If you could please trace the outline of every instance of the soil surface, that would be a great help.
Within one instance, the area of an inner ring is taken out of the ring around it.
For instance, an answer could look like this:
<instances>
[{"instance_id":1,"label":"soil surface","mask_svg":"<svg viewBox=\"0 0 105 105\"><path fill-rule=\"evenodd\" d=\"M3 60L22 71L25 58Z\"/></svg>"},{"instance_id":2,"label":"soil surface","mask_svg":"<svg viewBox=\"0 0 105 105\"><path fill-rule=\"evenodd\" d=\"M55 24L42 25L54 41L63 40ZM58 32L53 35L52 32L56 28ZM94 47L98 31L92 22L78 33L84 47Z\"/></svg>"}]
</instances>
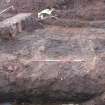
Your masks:
<instances>
[{"instance_id":1,"label":"soil surface","mask_svg":"<svg viewBox=\"0 0 105 105\"><path fill-rule=\"evenodd\" d=\"M45 102L48 98L52 102L61 101L65 102L72 101L78 103L88 101L86 105L90 105L92 102L92 105L104 105L105 103L104 98L105 88L105 29L104 31L105 25L105 0L11 0L9 3L4 0L1 0L0 5L0 12L6 8L11 5L15 5L15 10L11 10L7 12L0 16L1 21L13 16L18 13L25 12L30 12L34 13L36 19L39 11L48 7L52 7L56 8L56 12L58 19L56 20L52 19L48 19L44 21L38 21L44 28L38 28L31 32L24 31L21 33L16 35L16 38L13 40L5 40L0 38L0 74L0 94L0 101L5 101L5 99L14 101L14 100L19 98L23 101L25 100L32 101L35 99L30 97L30 96L38 98L40 101L42 96L45 98ZM46 95L47 97L44 97Z\"/></svg>"}]
</instances>

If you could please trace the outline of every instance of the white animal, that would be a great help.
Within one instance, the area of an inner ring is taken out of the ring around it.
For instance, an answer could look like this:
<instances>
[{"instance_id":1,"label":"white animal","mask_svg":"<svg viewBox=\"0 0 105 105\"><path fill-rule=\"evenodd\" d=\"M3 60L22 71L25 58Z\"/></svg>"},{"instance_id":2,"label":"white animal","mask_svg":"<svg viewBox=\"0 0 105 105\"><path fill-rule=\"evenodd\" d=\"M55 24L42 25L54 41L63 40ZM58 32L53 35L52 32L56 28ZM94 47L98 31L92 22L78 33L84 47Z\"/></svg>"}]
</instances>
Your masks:
<instances>
[{"instance_id":1,"label":"white animal","mask_svg":"<svg viewBox=\"0 0 105 105\"><path fill-rule=\"evenodd\" d=\"M51 9L45 9L38 13L38 18L42 20L43 20L51 16L53 16L52 13L55 9L53 8Z\"/></svg>"}]
</instances>

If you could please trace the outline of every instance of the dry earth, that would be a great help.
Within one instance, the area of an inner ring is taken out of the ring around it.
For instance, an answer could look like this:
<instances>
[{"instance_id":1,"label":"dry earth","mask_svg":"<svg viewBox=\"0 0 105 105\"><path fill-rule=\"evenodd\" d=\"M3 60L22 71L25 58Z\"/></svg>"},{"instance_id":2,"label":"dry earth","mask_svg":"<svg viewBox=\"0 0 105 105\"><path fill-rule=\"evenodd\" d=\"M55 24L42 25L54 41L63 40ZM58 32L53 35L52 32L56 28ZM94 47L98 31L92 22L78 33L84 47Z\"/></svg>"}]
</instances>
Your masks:
<instances>
[{"instance_id":1,"label":"dry earth","mask_svg":"<svg viewBox=\"0 0 105 105\"><path fill-rule=\"evenodd\" d=\"M27 92L31 90L29 89L37 88L37 91L42 91L44 90L40 90L42 86L45 86L44 89L49 89L45 87L48 86L50 90L51 89L57 89L62 92L60 93L55 95L55 97L53 96L52 95L54 91L50 92L51 90L47 91L49 92L49 97L53 97L53 101L57 101L56 99L58 96L58 100L61 97L65 98L62 100L67 102L66 98L72 97L73 97L73 101L80 101L86 100L88 99L87 94L91 99L91 97L100 95L100 94L104 93L104 82L105 78L104 73L104 65L105 43L105 33L104 29L98 28L67 28L55 26L44 26L47 28L42 29L38 29L31 33L28 33L24 32L16 36L16 40L11 41L3 40L0 41L0 58L1 76L6 76L8 73L8 81L10 82L6 82L5 78L1 77L4 81L0 82L1 83L0 87L8 87L8 89L7 94L10 90L14 93L17 91L26 90ZM25 82L23 78L29 79L29 83ZM2 92L7 90L7 88L1 88L0 91L3 91ZM63 90L63 92L67 91L63 97L62 93ZM73 93L68 97L67 93L71 93L72 92ZM76 93L76 97L71 95ZM12 85L15 81L16 85ZM2 75L2 70L5 71ZM52 84L54 79L55 84ZM27 100L26 96L23 99ZM57 73L61 71L60 75ZM68 70L64 72L63 70ZM40 82L42 84L39 84L39 80ZM41 82L43 80L44 84ZM83 95L85 91L85 95L81 96ZM40 80L38 79L40 76ZM55 81L56 77L57 81ZM75 87L75 91L73 91L74 89ZM19 87L24 86L21 88ZM69 87L69 89L66 88ZM104 104L99 104L102 105Z\"/></svg>"},{"instance_id":2,"label":"dry earth","mask_svg":"<svg viewBox=\"0 0 105 105\"><path fill-rule=\"evenodd\" d=\"M7 13L3 14L0 19L3 20L6 18L14 15L14 13L27 12L34 12L35 14L39 11L49 6L57 8L57 14L61 21L49 20L42 22L45 28L35 30L32 32L23 32L17 35L15 40L10 41L1 39L0 42L0 80L1 78L0 85L0 92L3 93L4 91L6 97L2 97L5 95L0 93L0 101L7 99L8 101L8 93L13 94L9 96L13 101L19 97L23 101L25 100L34 101L29 94L37 98L41 99L41 96L46 95L48 96L50 101L61 101L65 102L71 101L79 103L79 102L83 102L88 100L89 102L82 104L85 105L105 105L104 95L105 89L105 32L104 27L105 29L105 21L104 23L105 15L104 11L105 9L105 1L103 0L43 0L11 0L10 4L7 3L3 0L1 0L0 5L1 12L3 9L12 4L15 6L16 10L11 12L11 10ZM22 91L25 94L21 94ZM45 100L49 99L45 97ZM50 100L51 97L54 100ZM71 20L74 19L74 21ZM48 94L45 93L48 92Z\"/></svg>"}]
</instances>

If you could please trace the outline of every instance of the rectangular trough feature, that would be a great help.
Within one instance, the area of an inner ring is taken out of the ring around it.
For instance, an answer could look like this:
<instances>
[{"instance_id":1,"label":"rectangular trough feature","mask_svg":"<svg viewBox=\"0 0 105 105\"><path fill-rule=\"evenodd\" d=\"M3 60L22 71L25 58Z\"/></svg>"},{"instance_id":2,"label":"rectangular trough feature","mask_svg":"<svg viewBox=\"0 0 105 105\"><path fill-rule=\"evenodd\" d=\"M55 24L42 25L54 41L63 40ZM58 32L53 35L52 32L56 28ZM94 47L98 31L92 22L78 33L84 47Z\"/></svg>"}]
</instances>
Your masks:
<instances>
[{"instance_id":1,"label":"rectangular trough feature","mask_svg":"<svg viewBox=\"0 0 105 105\"><path fill-rule=\"evenodd\" d=\"M0 22L0 37L3 38L7 38L11 37L12 38L16 36L17 33L18 35L18 33L23 31L24 30L28 30L27 26L30 27L29 25L31 24L33 27L34 21L34 16L33 18L32 13L20 13L12 17L6 19ZM31 30L35 30L34 29L34 26L33 29L32 28L31 26Z\"/></svg>"}]
</instances>

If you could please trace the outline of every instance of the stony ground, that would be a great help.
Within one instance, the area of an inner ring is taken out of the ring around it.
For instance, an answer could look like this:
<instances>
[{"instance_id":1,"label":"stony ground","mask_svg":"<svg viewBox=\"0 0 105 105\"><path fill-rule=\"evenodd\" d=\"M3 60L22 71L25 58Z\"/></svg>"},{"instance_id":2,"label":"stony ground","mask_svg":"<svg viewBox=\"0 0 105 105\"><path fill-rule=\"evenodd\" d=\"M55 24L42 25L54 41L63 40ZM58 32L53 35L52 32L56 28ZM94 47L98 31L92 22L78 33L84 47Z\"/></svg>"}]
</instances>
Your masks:
<instances>
[{"instance_id":1,"label":"stony ground","mask_svg":"<svg viewBox=\"0 0 105 105\"><path fill-rule=\"evenodd\" d=\"M85 27L80 28L78 27L72 28L57 26L47 26L45 25L44 29L38 29L33 32L22 32L22 33L17 35L15 40L5 40L1 39L0 44L0 58L1 56L0 62L1 68L3 63L5 69L4 67L5 71L8 67L9 65L18 66L21 68L21 65L17 63L17 65L15 62L16 60L20 62L25 65L30 64L34 61L44 61L49 62L53 60L54 61L58 61L59 63L59 60L67 61L82 62L87 62L82 64L86 67L87 72L83 69L85 71L79 72L81 71L77 71L75 72L82 76L88 73L88 74L92 76L92 78L96 79L98 79L94 77L94 72L96 71L90 71L95 68L95 63L96 63L99 56L103 56L105 52L105 30L101 28L95 28ZM93 87L88 88L92 91L93 91L97 93L98 92L97 89L102 89L102 92L104 87L97 86L93 83L91 84ZM76 69L82 69L77 65ZM11 80L15 77L11 77L10 80L13 81ZM13 72L16 74L18 71ZM102 79L104 75L104 73L102 70L103 74ZM13 61L13 65L11 62L9 61ZM94 84L96 86L95 88L94 89ZM85 85L83 85L84 89L85 87ZM53 69L53 66L52 68L49 69ZM87 84L86 84L87 86L89 85ZM95 89L97 87L96 91ZM85 91L87 89L83 90ZM33 68L33 63L32 66Z\"/></svg>"},{"instance_id":2,"label":"stony ground","mask_svg":"<svg viewBox=\"0 0 105 105\"><path fill-rule=\"evenodd\" d=\"M56 0L52 0L54 2L50 2L51 0L45 0L43 3L41 0L41 5L38 4L36 7L40 10L50 5L57 6L55 7L59 10L60 14L58 12L58 17L59 17L63 18L60 20L48 20L42 23L44 27L41 30L40 28L31 32L21 32L23 33L17 35L15 40L8 40L0 39L0 68L1 70L3 65L5 73L2 75L7 75L5 74L9 72L10 77L9 80L11 81L15 79L15 74L17 77L18 71L15 71L11 75L11 67L9 67L9 65L13 66L16 70L19 66L20 74L22 73L21 71L25 69L23 65L20 65L20 62L25 65L29 64L31 67L35 68L33 63L31 62L36 61L44 61L48 62L53 61L59 62L59 60L68 61L79 62L81 62L77 64L73 64L73 71L71 71L75 74L70 74L72 72L68 72L72 78L72 75L78 75L83 78L80 79L80 81L81 85L78 85L78 81L73 76L73 80L76 84L77 85L73 84L78 88L75 88L76 92L80 92L85 91L93 95L95 93L99 95L100 93L104 93L105 89L104 90L105 83L104 85L105 77L104 65L105 59L105 29L104 31L105 26L105 22L104 20L105 16L104 11L105 9L104 4L104 0L92 0L90 3L89 0L85 0L85 2L81 2L82 4L83 5L78 5L73 9L72 10L74 11L69 11L70 9L68 3L70 4L71 3L67 0L63 0L67 2L61 3L63 2L57 2ZM24 0L19 1L15 0L15 5L18 12L23 12L32 11L33 7L34 6L32 0L31 2ZM48 71L48 73L51 68L53 75L52 74L52 78L56 76L56 72L53 72L56 69L53 69L55 65L54 66L52 65ZM5 9L8 5L2 0L1 4L0 5L4 6L0 8L1 10ZM88 105L104 105L104 98L100 99L103 103L101 104L97 102L99 104L94 104L94 102L89 103L91 104L85 104ZM1 20L11 16L11 14L4 14L0 19ZM0 81L0 87L4 83L4 87L8 86L8 83L4 82L4 81ZM44 64L38 65L39 68L43 67L42 71L46 69L47 68L42 65ZM27 74L21 76L29 77L28 76L28 71L23 71ZM88 80L84 81L84 77L86 80L86 74L89 74ZM22 83L18 82L18 86L22 86ZM4 88L0 90L6 91L7 89ZM40 74L36 72L36 77ZM50 77L45 74L45 77L49 78ZM71 6L75 4L72 1ZM71 18L75 19L74 21L69 19L71 19ZM41 75L43 80L44 76ZM68 66L63 69L67 69ZM32 74L33 70L30 74L31 76ZM48 65L46 64L49 68L49 63ZM45 4L41 7L42 4ZM31 79L35 79L35 78L31 78ZM27 85L27 83L23 85ZM62 67L61 63L60 66Z\"/></svg>"}]
</instances>

